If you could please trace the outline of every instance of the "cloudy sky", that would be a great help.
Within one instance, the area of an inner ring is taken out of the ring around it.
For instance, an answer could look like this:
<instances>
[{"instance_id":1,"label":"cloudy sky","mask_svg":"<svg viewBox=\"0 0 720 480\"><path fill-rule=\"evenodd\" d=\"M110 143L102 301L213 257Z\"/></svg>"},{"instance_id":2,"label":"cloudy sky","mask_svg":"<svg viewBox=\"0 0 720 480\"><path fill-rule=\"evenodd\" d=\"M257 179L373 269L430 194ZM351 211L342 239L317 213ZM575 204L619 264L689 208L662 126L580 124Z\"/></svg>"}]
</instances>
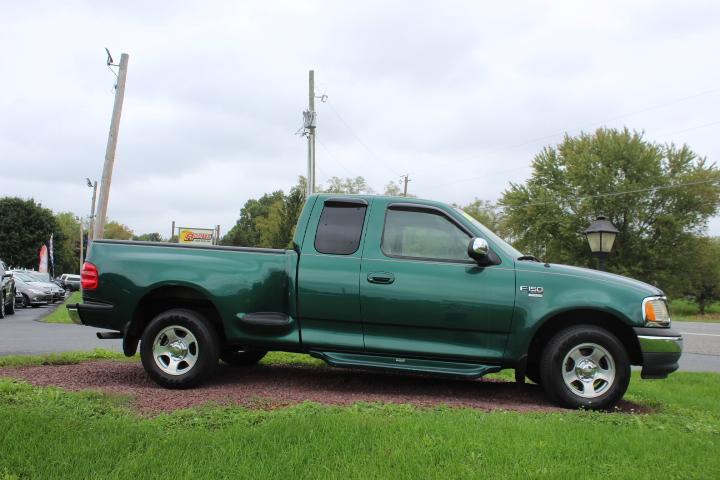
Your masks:
<instances>
[{"instance_id":1,"label":"cloudy sky","mask_svg":"<svg viewBox=\"0 0 720 480\"><path fill-rule=\"evenodd\" d=\"M316 1L256 2L185 2L110 1L16 2L0 0L0 195L30 196L53 210L89 214L91 195L84 178L100 179L114 94L114 77L105 64L104 46L119 60L121 51L130 54L127 85L108 214L139 233L157 231L167 237L172 221L191 226L220 226L225 233L234 223L245 200L273 190L290 188L306 168L306 141L297 135L307 103L307 71L316 70L317 93L329 96L327 102L318 104L317 177L322 183L332 176L364 176L375 190L409 172L413 195L466 204L476 198L496 200L509 182L527 179L532 155L563 136L605 125L643 130L650 141L687 143L698 153L715 162L720 156L720 5L717 1L553 2L406 1L320 2ZM720 234L720 220L712 220L710 233Z\"/></svg>"}]
</instances>

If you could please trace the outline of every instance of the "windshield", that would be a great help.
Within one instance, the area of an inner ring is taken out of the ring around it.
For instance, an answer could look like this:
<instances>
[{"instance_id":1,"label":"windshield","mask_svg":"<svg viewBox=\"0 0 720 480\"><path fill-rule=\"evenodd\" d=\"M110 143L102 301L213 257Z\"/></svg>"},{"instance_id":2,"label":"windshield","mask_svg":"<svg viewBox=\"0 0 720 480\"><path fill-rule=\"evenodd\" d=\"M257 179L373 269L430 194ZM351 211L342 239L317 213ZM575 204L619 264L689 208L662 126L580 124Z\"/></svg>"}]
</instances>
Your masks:
<instances>
[{"instance_id":1,"label":"windshield","mask_svg":"<svg viewBox=\"0 0 720 480\"><path fill-rule=\"evenodd\" d=\"M37 280L35 281L45 282L49 282L50 278L48 273L32 272L28 274Z\"/></svg>"},{"instance_id":2,"label":"windshield","mask_svg":"<svg viewBox=\"0 0 720 480\"><path fill-rule=\"evenodd\" d=\"M33 282L38 281L32 277L28 274L23 272L14 272L13 275L14 278L18 278L26 282Z\"/></svg>"},{"instance_id":3,"label":"windshield","mask_svg":"<svg viewBox=\"0 0 720 480\"><path fill-rule=\"evenodd\" d=\"M522 256L523 254L517 250L511 245L505 241L473 217L463 210L459 208L455 208L459 212L479 230L486 239L490 241L512 258L515 259Z\"/></svg>"}]
</instances>

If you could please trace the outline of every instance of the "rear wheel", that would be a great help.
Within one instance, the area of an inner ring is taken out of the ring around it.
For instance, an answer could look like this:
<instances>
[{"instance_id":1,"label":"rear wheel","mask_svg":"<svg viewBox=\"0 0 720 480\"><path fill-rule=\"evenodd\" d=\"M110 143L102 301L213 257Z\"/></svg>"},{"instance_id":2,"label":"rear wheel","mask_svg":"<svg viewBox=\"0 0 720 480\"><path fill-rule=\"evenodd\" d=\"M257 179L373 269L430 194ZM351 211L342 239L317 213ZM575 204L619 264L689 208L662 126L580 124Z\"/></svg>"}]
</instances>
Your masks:
<instances>
[{"instance_id":1,"label":"rear wheel","mask_svg":"<svg viewBox=\"0 0 720 480\"><path fill-rule=\"evenodd\" d=\"M219 355L219 342L217 333L209 321L198 312L184 309L172 309L157 315L146 328L142 336L140 349L142 362L147 373L156 383L167 388L188 388L198 385L210 377L217 367Z\"/></svg>"},{"instance_id":2,"label":"rear wheel","mask_svg":"<svg viewBox=\"0 0 720 480\"><path fill-rule=\"evenodd\" d=\"M257 364L267 353L266 351L249 351L239 350L232 348L224 348L220 356L221 360L228 365L237 366L244 366Z\"/></svg>"},{"instance_id":3,"label":"rear wheel","mask_svg":"<svg viewBox=\"0 0 720 480\"><path fill-rule=\"evenodd\" d=\"M590 325L578 325L559 332L550 341L541 356L540 369L541 384L552 399L561 405L572 408L608 409L615 405L622 397L626 391L630 380L630 364L628 355L620 341L611 333L601 328Z\"/></svg>"}]
</instances>

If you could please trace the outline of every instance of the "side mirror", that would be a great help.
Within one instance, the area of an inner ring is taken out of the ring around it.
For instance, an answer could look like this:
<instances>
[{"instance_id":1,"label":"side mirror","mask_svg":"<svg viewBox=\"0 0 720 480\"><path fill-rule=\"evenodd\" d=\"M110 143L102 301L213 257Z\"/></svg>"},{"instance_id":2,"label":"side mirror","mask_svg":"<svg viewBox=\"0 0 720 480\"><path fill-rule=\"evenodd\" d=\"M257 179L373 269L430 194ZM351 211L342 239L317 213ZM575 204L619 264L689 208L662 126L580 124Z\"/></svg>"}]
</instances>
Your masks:
<instances>
[{"instance_id":1,"label":"side mirror","mask_svg":"<svg viewBox=\"0 0 720 480\"><path fill-rule=\"evenodd\" d=\"M13 274L11 273L4 273L2 276L3 279L8 278L12 278L13 276Z\"/></svg>"},{"instance_id":2,"label":"side mirror","mask_svg":"<svg viewBox=\"0 0 720 480\"><path fill-rule=\"evenodd\" d=\"M489 246L486 240L478 237L475 237L470 240L468 248L468 255L478 263L478 264L483 265L488 263L490 251Z\"/></svg>"}]
</instances>

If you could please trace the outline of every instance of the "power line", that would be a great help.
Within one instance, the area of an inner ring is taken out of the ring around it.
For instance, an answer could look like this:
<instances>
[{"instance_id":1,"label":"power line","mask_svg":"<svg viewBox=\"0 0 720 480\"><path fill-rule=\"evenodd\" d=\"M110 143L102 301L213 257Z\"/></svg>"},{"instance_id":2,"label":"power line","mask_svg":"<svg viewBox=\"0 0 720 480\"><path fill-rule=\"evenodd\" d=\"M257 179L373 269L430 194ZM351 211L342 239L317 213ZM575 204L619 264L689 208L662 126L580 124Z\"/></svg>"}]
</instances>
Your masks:
<instances>
[{"instance_id":1,"label":"power line","mask_svg":"<svg viewBox=\"0 0 720 480\"><path fill-rule=\"evenodd\" d=\"M352 177L355 176L343 163L338 160L338 157L333 154L320 138L319 136L315 138L321 146L331 158L333 162L337 164L344 169L346 173Z\"/></svg>"},{"instance_id":2,"label":"power line","mask_svg":"<svg viewBox=\"0 0 720 480\"><path fill-rule=\"evenodd\" d=\"M384 160L371 149L360 137L348 123L340 114L329 101L324 102L328 105L333 112L357 141L377 160L386 168L390 171L396 176L400 176L400 174L389 165L387 161Z\"/></svg>"},{"instance_id":3,"label":"power line","mask_svg":"<svg viewBox=\"0 0 720 480\"><path fill-rule=\"evenodd\" d=\"M720 182L720 179L706 179L706 180L687 182L670 185L666 185L625 191L591 195L568 197L560 199L562 203L566 203L569 201L577 201L594 198L599 198L619 196L629 194L650 192L654 191L687 186L691 186L712 183L716 183ZM496 204L497 207L508 208L518 208L525 207L547 205L546 201L541 202L528 203L517 205L506 205L499 203Z\"/></svg>"}]
</instances>

